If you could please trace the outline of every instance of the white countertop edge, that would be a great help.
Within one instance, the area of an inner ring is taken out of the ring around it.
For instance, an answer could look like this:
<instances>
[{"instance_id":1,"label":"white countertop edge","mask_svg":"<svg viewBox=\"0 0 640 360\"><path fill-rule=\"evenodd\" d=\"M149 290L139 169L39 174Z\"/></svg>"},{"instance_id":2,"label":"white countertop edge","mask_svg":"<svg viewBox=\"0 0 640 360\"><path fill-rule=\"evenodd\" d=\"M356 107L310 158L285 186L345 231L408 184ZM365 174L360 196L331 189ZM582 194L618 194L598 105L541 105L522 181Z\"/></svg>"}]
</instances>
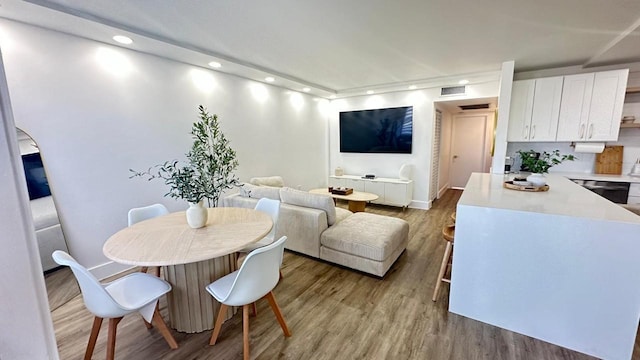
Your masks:
<instances>
[{"instance_id":1,"label":"white countertop edge","mask_svg":"<svg viewBox=\"0 0 640 360\"><path fill-rule=\"evenodd\" d=\"M640 183L640 176L631 176L627 174L620 175L600 174L587 173L571 172L550 172L551 175L559 175L571 179L591 180L600 181L623 182L636 183Z\"/></svg>"},{"instance_id":2,"label":"white countertop edge","mask_svg":"<svg viewBox=\"0 0 640 360\"><path fill-rule=\"evenodd\" d=\"M610 201L568 180L563 176L552 174L547 175L547 181L550 187L548 192L529 192L507 189L502 186L506 177L499 175L473 173L459 201L458 206L480 207L554 215L562 215L572 217L640 224L640 217L625 209L621 206Z\"/></svg>"}]
</instances>

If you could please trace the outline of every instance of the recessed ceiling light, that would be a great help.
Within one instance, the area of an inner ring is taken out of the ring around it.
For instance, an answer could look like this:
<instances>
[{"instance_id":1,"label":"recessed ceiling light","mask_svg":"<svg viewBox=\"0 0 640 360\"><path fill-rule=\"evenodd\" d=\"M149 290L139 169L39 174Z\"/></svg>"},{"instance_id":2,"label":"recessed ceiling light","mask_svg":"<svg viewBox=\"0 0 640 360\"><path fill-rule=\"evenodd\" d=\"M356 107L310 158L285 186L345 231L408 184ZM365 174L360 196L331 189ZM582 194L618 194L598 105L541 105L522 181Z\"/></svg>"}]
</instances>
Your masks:
<instances>
[{"instance_id":1,"label":"recessed ceiling light","mask_svg":"<svg viewBox=\"0 0 640 360\"><path fill-rule=\"evenodd\" d=\"M270 76L268 77L267 78L266 76L265 81L270 82L274 82L275 80L275 78Z\"/></svg>"},{"instance_id":2,"label":"recessed ceiling light","mask_svg":"<svg viewBox=\"0 0 640 360\"><path fill-rule=\"evenodd\" d=\"M126 36L118 35L114 36L113 35L113 40L114 40L119 43L124 44L129 44L133 43L133 40L130 38Z\"/></svg>"},{"instance_id":3,"label":"recessed ceiling light","mask_svg":"<svg viewBox=\"0 0 640 360\"><path fill-rule=\"evenodd\" d=\"M413 90L417 89L417 86L416 85L412 85L408 87L410 88L408 89Z\"/></svg>"},{"instance_id":4,"label":"recessed ceiling light","mask_svg":"<svg viewBox=\"0 0 640 360\"><path fill-rule=\"evenodd\" d=\"M459 83L461 85L465 85L469 83L469 80L463 79L464 80L460 80Z\"/></svg>"},{"instance_id":5,"label":"recessed ceiling light","mask_svg":"<svg viewBox=\"0 0 640 360\"><path fill-rule=\"evenodd\" d=\"M310 88L306 87L305 87L301 90L304 92L309 92L310 90Z\"/></svg>"},{"instance_id":6,"label":"recessed ceiling light","mask_svg":"<svg viewBox=\"0 0 640 360\"><path fill-rule=\"evenodd\" d=\"M370 95L375 93L374 92L373 90L372 90L368 90L366 93Z\"/></svg>"},{"instance_id":7,"label":"recessed ceiling light","mask_svg":"<svg viewBox=\"0 0 640 360\"><path fill-rule=\"evenodd\" d=\"M335 99L337 97L335 96L337 95L334 94L330 95L331 100L332 99Z\"/></svg>"},{"instance_id":8,"label":"recessed ceiling light","mask_svg":"<svg viewBox=\"0 0 640 360\"><path fill-rule=\"evenodd\" d=\"M208 63L209 66L213 68L219 68L223 65L221 63L214 61L212 61Z\"/></svg>"}]
</instances>

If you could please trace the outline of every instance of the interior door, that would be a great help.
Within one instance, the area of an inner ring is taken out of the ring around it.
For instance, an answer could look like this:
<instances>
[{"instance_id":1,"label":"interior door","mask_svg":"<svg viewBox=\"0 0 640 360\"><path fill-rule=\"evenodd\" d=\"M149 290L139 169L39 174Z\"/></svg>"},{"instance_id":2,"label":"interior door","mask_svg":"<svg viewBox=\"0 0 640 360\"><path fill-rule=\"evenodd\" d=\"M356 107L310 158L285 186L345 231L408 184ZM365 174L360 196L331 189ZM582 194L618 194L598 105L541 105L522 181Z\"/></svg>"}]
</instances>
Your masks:
<instances>
[{"instance_id":1,"label":"interior door","mask_svg":"<svg viewBox=\"0 0 640 360\"><path fill-rule=\"evenodd\" d=\"M451 188L464 188L472 172L484 172L485 149L487 120L488 116L485 114L480 115L455 115L453 121L452 147L451 172Z\"/></svg>"}]
</instances>

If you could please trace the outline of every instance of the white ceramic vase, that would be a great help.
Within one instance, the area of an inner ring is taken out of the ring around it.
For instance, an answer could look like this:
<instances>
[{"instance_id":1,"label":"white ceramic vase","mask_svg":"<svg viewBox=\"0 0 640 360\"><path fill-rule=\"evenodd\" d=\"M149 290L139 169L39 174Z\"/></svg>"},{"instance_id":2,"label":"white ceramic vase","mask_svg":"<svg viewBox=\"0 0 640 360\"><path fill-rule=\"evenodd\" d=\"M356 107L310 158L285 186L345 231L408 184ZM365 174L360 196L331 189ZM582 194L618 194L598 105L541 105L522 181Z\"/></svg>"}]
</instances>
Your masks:
<instances>
[{"instance_id":1,"label":"white ceramic vase","mask_svg":"<svg viewBox=\"0 0 640 360\"><path fill-rule=\"evenodd\" d=\"M537 187L544 186L546 183L546 177L541 173L533 173L527 177L526 180L532 184L532 185Z\"/></svg>"},{"instance_id":2,"label":"white ceramic vase","mask_svg":"<svg viewBox=\"0 0 640 360\"><path fill-rule=\"evenodd\" d=\"M412 165L408 164L403 164L400 169L399 174L399 178L402 180L410 180L412 176Z\"/></svg>"},{"instance_id":3,"label":"white ceramic vase","mask_svg":"<svg viewBox=\"0 0 640 360\"><path fill-rule=\"evenodd\" d=\"M192 228L200 228L205 226L207 222L208 218L208 212L207 208L203 204L203 200L199 201L201 202L195 203L189 203L189 207L186 211L186 216L188 225Z\"/></svg>"}]
</instances>

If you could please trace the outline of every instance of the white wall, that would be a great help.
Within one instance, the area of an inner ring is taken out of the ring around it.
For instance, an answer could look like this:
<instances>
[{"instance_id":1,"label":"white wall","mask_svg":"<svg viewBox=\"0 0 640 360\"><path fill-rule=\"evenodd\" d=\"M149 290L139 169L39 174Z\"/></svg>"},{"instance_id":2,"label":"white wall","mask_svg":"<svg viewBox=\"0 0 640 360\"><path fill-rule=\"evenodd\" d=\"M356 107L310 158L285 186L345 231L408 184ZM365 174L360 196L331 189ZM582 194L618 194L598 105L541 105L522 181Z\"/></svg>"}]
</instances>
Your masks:
<instances>
[{"instance_id":1,"label":"white wall","mask_svg":"<svg viewBox=\"0 0 640 360\"><path fill-rule=\"evenodd\" d=\"M0 62L0 183L0 230L0 245L2 249L0 253L0 290L1 297L0 316L0 327L2 331L0 338L0 359L58 359L58 355L42 272L36 239L28 203L28 196L20 156L4 73Z\"/></svg>"},{"instance_id":2,"label":"white wall","mask_svg":"<svg viewBox=\"0 0 640 360\"><path fill-rule=\"evenodd\" d=\"M498 81L475 85L467 85L467 95L459 97L440 97L440 88L438 88L347 98L332 101L329 122L329 172L339 166L343 168L345 174L353 175L374 174L380 177L386 177L397 178L400 167L404 162L414 165L413 177L414 183L413 195L414 199L410 207L428 209L430 205L429 199L430 178L432 155L433 124L435 115L434 101L447 99L451 100L498 96ZM339 112L344 111L392 107L413 106L413 139L412 154L364 154L340 153L339 146Z\"/></svg>"},{"instance_id":3,"label":"white wall","mask_svg":"<svg viewBox=\"0 0 640 360\"><path fill-rule=\"evenodd\" d=\"M191 124L197 119L197 106L201 104L220 116L221 126L237 153L240 165L237 174L243 181L253 176L282 175L288 185L310 188L326 184L327 173L327 132L326 101L314 101L312 97L297 93L292 95L283 89L133 51L5 20L0 20L0 45L3 49L9 88L11 94L16 125L32 136L39 145L71 254L89 268L110 263L102 254L102 245L108 237L126 225L126 215L129 208L159 202L175 211L187 208L185 203L161 196L168 190L160 181L150 182L140 179L129 179L129 168L141 170L166 160L181 159L189 149ZM98 276L108 276L109 272L95 271Z\"/></svg>"}]
</instances>

